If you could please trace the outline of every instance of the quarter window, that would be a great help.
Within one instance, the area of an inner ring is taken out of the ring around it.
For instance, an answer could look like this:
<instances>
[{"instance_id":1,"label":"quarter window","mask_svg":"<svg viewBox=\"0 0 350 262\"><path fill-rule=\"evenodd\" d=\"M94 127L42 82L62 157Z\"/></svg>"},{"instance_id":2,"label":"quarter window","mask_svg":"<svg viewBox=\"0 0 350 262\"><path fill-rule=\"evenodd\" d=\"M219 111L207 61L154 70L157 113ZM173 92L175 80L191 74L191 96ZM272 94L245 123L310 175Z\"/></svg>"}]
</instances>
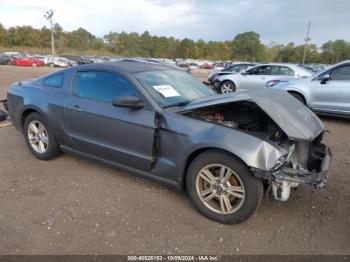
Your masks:
<instances>
[{"instance_id":1,"label":"quarter window","mask_svg":"<svg viewBox=\"0 0 350 262\"><path fill-rule=\"evenodd\" d=\"M77 72L75 79L74 91L75 95L86 98L110 102L112 101L114 97L121 96L136 96L136 92L135 88L128 80L123 77L110 72L98 71L85 71L83 72Z\"/></svg>"},{"instance_id":2,"label":"quarter window","mask_svg":"<svg viewBox=\"0 0 350 262\"><path fill-rule=\"evenodd\" d=\"M348 66L344 66L334 69L331 74L331 79L334 80L350 80L350 65L346 65Z\"/></svg>"},{"instance_id":3,"label":"quarter window","mask_svg":"<svg viewBox=\"0 0 350 262\"><path fill-rule=\"evenodd\" d=\"M54 74L49 76L45 78L44 77L43 84L46 86L56 88L62 88L63 84L64 74L62 73L57 73L59 74Z\"/></svg>"}]
</instances>

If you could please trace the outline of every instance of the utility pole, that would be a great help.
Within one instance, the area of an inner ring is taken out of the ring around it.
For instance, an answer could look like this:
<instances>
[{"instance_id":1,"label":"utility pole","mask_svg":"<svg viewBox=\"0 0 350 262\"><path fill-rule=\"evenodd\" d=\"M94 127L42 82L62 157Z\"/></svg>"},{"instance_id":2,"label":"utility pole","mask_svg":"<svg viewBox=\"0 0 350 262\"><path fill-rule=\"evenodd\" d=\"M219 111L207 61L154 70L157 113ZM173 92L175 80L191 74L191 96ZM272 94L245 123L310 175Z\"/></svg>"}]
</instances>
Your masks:
<instances>
[{"instance_id":1,"label":"utility pole","mask_svg":"<svg viewBox=\"0 0 350 262\"><path fill-rule=\"evenodd\" d=\"M47 11L44 15L44 17L50 22L51 36L51 41L52 55L55 55L54 40L54 31L52 19L54 13L53 10L51 10Z\"/></svg>"},{"instance_id":2,"label":"utility pole","mask_svg":"<svg viewBox=\"0 0 350 262\"><path fill-rule=\"evenodd\" d=\"M304 48L304 52L303 57L302 64L305 64L307 50L308 42L312 39L309 37L311 22L309 22L308 25L306 37L304 40L305 42Z\"/></svg>"}]
</instances>

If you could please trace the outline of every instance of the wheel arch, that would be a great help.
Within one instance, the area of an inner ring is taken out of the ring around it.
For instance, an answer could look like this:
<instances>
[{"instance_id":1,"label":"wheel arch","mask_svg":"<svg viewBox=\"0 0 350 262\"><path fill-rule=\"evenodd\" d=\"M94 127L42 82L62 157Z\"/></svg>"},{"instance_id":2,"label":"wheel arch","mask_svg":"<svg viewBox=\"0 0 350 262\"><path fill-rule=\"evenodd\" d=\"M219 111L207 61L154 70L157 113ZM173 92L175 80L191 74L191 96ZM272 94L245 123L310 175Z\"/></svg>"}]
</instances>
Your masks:
<instances>
[{"instance_id":1,"label":"wheel arch","mask_svg":"<svg viewBox=\"0 0 350 262\"><path fill-rule=\"evenodd\" d=\"M219 86L220 90L221 93L221 87L224 82L231 82L233 85L235 90L237 90L237 86L234 80L230 79L224 79L226 80L222 80L220 83L220 88Z\"/></svg>"},{"instance_id":2,"label":"wheel arch","mask_svg":"<svg viewBox=\"0 0 350 262\"><path fill-rule=\"evenodd\" d=\"M20 121L20 126L23 131L25 121L28 116L32 113L37 113L43 116L44 116L43 112L40 109L33 106L28 106L30 107L27 107L22 111Z\"/></svg>"},{"instance_id":3,"label":"wheel arch","mask_svg":"<svg viewBox=\"0 0 350 262\"><path fill-rule=\"evenodd\" d=\"M285 90L290 94L294 94L293 93L298 95L301 96L301 97L304 101L305 105L309 105L309 102L306 95L304 94L305 93L297 89L287 89L289 90Z\"/></svg>"},{"instance_id":4,"label":"wheel arch","mask_svg":"<svg viewBox=\"0 0 350 262\"><path fill-rule=\"evenodd\" d=\"M182 176L182 180L181 187L182 189L186 189L186 178L188 169L191 164L195 158L196 158L203 153L209 151L216 151L220 152L225 153L234 157L241 161L241 162L249 168L249 165L238 156L234 153L225 149L218 147L205 147L197 149L190 154L187 158L183 169Z\"/></svg>"}]
</instances>

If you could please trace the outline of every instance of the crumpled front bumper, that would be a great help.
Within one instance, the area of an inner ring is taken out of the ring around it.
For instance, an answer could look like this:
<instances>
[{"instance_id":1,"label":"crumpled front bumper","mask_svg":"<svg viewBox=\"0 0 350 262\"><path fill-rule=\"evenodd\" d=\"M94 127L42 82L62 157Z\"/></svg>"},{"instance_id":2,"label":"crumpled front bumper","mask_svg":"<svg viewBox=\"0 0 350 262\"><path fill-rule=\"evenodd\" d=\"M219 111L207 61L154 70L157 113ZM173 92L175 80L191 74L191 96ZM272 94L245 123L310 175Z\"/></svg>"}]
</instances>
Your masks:
<instances>
[{"instance_id":1,"label":"crumpled front bumper","mask_svg":"<svg viewBox=\"0 0 350 262\"><path fill-rule=\"evenodd\" d=\"M325 147L323 161L322 159L320 170L319 172L309 171L302 169L294 169L290 167L284 167L274 174L273 175L275 179L283 181L287 181L292 183L301 184L307 184L313 188L318 190L322 188L326 185L329 175L330 166L331 166L332 155L329 147Z\"/></svg>"},{"instance_id":2,"label":"crumpled front bumper","mask_svg":"<svg viewBox=\"0 0 350 262\"><path fill-rule=\"evenodd\" d=\"M217 79L214 79L212 84L215 89L219 89L220 87L221 82Z\"/></svg>"}]
</instances>

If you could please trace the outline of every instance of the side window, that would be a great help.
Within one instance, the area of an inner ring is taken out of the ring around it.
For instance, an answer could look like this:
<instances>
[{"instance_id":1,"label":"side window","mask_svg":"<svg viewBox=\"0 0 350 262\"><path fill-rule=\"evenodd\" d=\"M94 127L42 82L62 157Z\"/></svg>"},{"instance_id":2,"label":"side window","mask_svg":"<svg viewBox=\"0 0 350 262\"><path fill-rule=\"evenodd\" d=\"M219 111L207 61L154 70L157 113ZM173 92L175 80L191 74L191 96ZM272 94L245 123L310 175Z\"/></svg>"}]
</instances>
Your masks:
<instances>
[{"instance_id":1,"label":"side window","mask_svg":"<svg viewBox=\"0 0 350 262\"><path fill-rule=\"evenodd\" d=\"M57 88L62 88L63 84L64 74L62 73L57 73L59 74L54 74L47 77L43 79L43 85L50 87Z\"/></svg>"},{"instance_id":2,"label":"side window","mask_svg":"<svg viewBox=\"0 0 350 262\"><path fill-rule=\"evenodd\" d=\"M334 69L331 74L331 79L334 80L350 80L350 65L345 65L347 66L344 66Z\"/></svg>"},{"instance_id":3,"label":"side window","mask_svg":"<svg viewBox=\"0 0 350 262\"><path fill-rule=\"evenodd\" d=\"M276 75L289 76L293 76L295 75L294 71L290 68L285 66L273 66L271 71L271 75Z\"/></svg>"},{"instance_id":4,"label":"side window","mask_svg":"<svg viewBox=\"0 0 350 262\"><path fill-rule=\"evenodd\" d=\"M272 67L270 66L262 66L260 67L259 68L259 69L257 73L257 75L271 75L271 71Z\"/></svg>"},{"instance_id":5,"label":"side window","mask_svg":"<svg viewBox=\"0 0 350 262\"><path fill-rule=\"evenodd\" d=\"M136 92L135 88L128 80L123 77L110 72L98 71L85 71L83 72L77 72L75 79L74 88L74 94L81 97L108 102L112 101L114 97L121 96L136 96Z\"/></svg>"},{"instance_id":6,"label":"side window","mask_svg":"<svg viewBox=\"0 0 350 262\"><path fill-rule=\"evenodd\" d=\"M254 68L253 68L249 70L246 71L246 74L249 75L257 75L260 69L260 67L256 67Z\"/></svg>"}]
</instances>

